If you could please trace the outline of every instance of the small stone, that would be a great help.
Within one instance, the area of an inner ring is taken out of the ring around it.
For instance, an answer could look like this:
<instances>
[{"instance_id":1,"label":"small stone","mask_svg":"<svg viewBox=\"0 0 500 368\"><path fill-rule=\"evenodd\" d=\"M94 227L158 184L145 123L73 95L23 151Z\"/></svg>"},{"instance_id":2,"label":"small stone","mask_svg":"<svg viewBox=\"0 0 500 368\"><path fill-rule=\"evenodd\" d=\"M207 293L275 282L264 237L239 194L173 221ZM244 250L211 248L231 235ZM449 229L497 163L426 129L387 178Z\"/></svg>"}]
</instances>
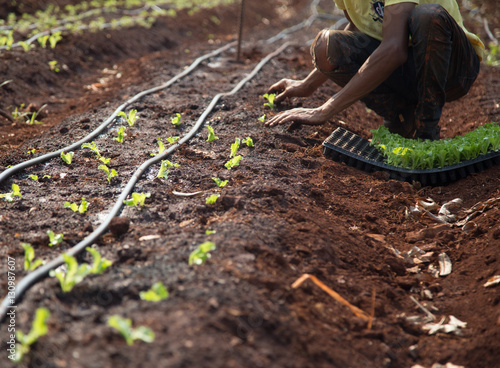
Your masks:
<instances>
[{"instance_id":1,"label":"small stone","mask_svg":"<svg viewBox=\"0 0 500 368\"><path fill-rule=\"evenodd\" d=\"M111 221L108 227L110 231L115 237L119 237L121 235L126 233L129 229L130 221L128 217L114 217Z\"/></svg>"}]
</instances>

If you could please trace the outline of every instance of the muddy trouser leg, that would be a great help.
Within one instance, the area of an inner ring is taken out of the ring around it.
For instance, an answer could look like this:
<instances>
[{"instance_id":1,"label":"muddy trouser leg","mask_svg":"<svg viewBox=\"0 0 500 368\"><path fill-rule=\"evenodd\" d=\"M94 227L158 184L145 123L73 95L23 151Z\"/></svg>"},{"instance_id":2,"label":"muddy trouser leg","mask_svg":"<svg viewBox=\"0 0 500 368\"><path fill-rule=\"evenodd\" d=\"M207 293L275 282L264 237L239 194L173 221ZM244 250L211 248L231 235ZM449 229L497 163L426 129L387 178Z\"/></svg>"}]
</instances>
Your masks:
<instances>
[{"instance_id":1,"label":"muddy trouser leg","mask_svg":"<svg viewBox=\"0 0 500 368\"><path fill-rule=\"evenodd\" d=\"M361 99L369 108L388 121L402 124L407 116L413 116L417 102L414 61L409 61L394 71L388 79L368 95ZM367 59L380 44L381 42L360 32L340 31L329 30L328 39L328 52L327 57L329 62L334 68L330 71L323 71L315 66L339 86L344 87L357 72ZM312 49L313 62L317 57Z\"/></svg>"},{"instance_id":2,"label":"muddy trouser leg","mask_svg":"<svg viewBox=\"0 0 500 368\"><path fill-rule=\"evenodd\" d=\"M418 102L415 113L417 128L416 137L438 139L440 130L438 125L445 102L457 99L465 95L477 77L479 70L479 60L471 44L461 28L444 8L437 4L417 5L410 18L409 23L410 34L412 39L413 59L416 69L417 92Z\"/></svg>"}]
</instances>

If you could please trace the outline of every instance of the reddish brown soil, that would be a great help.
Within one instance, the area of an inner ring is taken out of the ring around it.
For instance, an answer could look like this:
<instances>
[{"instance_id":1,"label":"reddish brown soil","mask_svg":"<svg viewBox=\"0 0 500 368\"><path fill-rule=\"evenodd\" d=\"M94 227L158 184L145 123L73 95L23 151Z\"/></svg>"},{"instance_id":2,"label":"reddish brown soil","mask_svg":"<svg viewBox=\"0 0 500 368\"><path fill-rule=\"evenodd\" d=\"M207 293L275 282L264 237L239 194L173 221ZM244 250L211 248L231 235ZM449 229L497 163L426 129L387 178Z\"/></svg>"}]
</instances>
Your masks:
<instances>
[{"instance_id":1,"label":"reddish brown soil","mask_svg":"<svg viewBox=\"0 0 500 368\"><path fill-rule=\"evenodd\" d=\"M160 165L155 165L141 178L133 191L152 193L145 208L124 208L121 215L130 219L130 230L120 235L104 234L96 246L114 265L100 276L89 276L69 293L62 293L56 279L47 278L29 290L17 309L16 328L28 332L36 308L43 306L50 310L49 332L35 343L22 365L46 367L298 367L410 367L416 364L429 367L436 363L486 368L500 367L500 287L483 288L487 279L500 273L500 208L496 202L472 220L477 226L470 232L437 224L428 218L408 218L404 212L419 199L429 197L440 204L459 197L464 201L457 218L462 219L474 204L500 197L498 165L446 186L428 187L388 179L383 173L369 174L324 158L322 142L339 124L366 138L382 121L359 102L321 127L265 128L256 119L267 112L261 96L271 83L285 77L304 78L312 67L306 41L330 23L322 21L290 37L294 44L272 61L236 95L223 99L208 119L220 139L207 143L205 129L169 159L182 165L171 169L168 179L155 178ZM24 277L22 242L32 242L38 258L48 260L82 240L106 215L136 168L157 150L156 138L185 134L217 93L231 90L263 57L278 47L257 43L310 15L306 0L253 5L249 1L242 63L234 63L234 49L204 64L169 89L147 96L131 106L138 110L139 121L128 130L123 145L113 140L121 123L115 123L94 142L120 176L109 184L90 150L78 150L70 167L58 159L27 169L0 183L0 192L8 192L13 182L19 185L24 197L12 203L0 201L1 298L7 292L7 256L17 258L16 280ZM150 31L138 28L67 37L55 50L12 51L0 54L0 76L14 81L0 89L1 108L8 111L21 104L48 105L43 125L27 125L0 120L0 166L14 165L31 157L27 149L36 148L35 155L56 150L85 136L130 96L167 81L196 58L234 39L238 6L230 6L193 15L159 20ZM500 117L500 70L483 65L480 77L467 97L446 106L441 123L445 138L461 134ZM425 315L409 297L415 298L435 315L436 320L452 315L468 323L460 336L441 333L430 335L407 317ZM454 265L451 275L434 279L424 262L417 273L407 270L415 266L396 256L392 248L405 253L415 246L432 253L429 264L438 265L438 254L446 252ZM152 344L137 341L131 346L105 322L114 313L133 320L133 324L151 327L157 336ZM375 317L372 328L309 281L296 290L290 286L303 273L311 273L350 302ZM241 165L229 171L223 167L235 138L253 137L255 148L240 147ZM187 259L197 245L210 239L218 246L203 266L188 266ZM311 99L290 101L277 110L300 106L317 106L339 88L325 84ZM171 296L158 304L139 299L139 292L162 280ZM1 330L1 367L16 366L7 359L8 332L4 321ZM91 203L83 216L63 208L64 201L79 202L83 196ZM64 242L55 249L47 247L46 230L64 233ZM56 74L47 69L47 61L56 59L68 68ZM181 112L184 124L177 129L170 124L170 116ZM200 196L186 198L173 195L173 190L184 192L204 191ZM205 198L214 193L222 194L215 205L206 205ZM211 177L230 180L226 187L218 190ZM472 19L466 18L472 30L484 36L482 28ZM49 180L34 182L28 174L51 175ZM214 14L223 22L219 27L206 20ZM321 1L322 10L333 12L331 1ZM208 33L215 34L215 42L206 42ZM215 234L205 235L207 229L217 230ZM78 260L89 261L88 254Z\"/></svg>"}]
</instances>

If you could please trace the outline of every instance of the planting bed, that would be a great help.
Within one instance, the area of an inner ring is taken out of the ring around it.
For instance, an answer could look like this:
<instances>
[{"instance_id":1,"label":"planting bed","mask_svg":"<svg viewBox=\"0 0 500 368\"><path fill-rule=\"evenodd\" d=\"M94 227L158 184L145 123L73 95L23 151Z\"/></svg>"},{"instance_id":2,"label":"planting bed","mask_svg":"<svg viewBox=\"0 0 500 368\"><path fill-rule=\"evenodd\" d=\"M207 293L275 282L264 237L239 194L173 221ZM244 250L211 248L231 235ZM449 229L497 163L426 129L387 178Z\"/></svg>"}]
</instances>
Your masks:
<instances>
[{"instance_id":1,"label":"planting bed","mask_svg":"<svg viewBox=\"0 0 500 368\"><path fill-rule=\"evenodd\" d=\"M151 193L144 208L125 207L121 214L130 227L120 226L100 237L94 246L114 264L101 275L89 275L69 293L63 293L56 278L43 279L27 292L16 308L15 328L28 333L37 307L45 307L51 312L47 333L34 344L21 366L60 367L142 367L148 364L161 367L403 367L452 363L468 367L499 367L500 355L500 286L482 287L490 277L500 274L500 201L491 200L465 227L438 223L429 216L408 215L419 199L430 197L440 205L459 197L463 201L456 218L461 221L475 204L500 197L500 166L495 166L445 186L430 187L393 180L384 172L368 173L324 157L322 143L339 125L364 138L383 121L359 102L320 127L299 126L266 128L257 118L276 113L263 106L262 95L273 82L285 77L304 78L310 70L311 62L306 42L330 22L319 21L289 37L293 44L270 62L235 96L223 97L207 120L219 140L207 142L207 127L167 159L181 166L171 168L167 179L156 178L160 165L155 163L139 180L133 191ZM58 158L22 171L0 183L0 193L10 192L12 183L19 185L23 197L11 203L0 201L0 297L8 291L8 256L16 259L16 283L25 275L22 242L32 243L37 257L47 262L84 239L103 221L136 168L158 151L157 139L185 135L217 93L230 91L261 59L278 48L283 41L268 45L259 42L310 16L308 0L286 0L266 3L248 2L241 62L235 62L234 48L212 59L169 88L146 96L125 109L137 109L139 117L133 128L127 128L123 144L114 140L123 121L117 121L93 141L119 175L109 183L90 149L75 150L71 166ZM48 105L40 117L44 125L13 124L0 117L0 170L79 140L108 118L121 103L139 92L167 82L197 58L235 39L239 6L232 5L174 18L160 18L150 30L134 28L65 37L55 49L16 50L0 54L1 80L13 80L0 89L1 109L11 111L21 104ZM441 122L444 138L463 134L485 123L500 120L500 70L484 65L478 80L467 97L446 105ZM134 326L148 326L157 334L153 343L138 341L129 347L117 331L107 326L107 319L115 314L132 320ZM437 322L451 315L467 323L460 335L439 333L430 336L412 316L427 317L411 297L433 313ZM375 317L370 330L366 322L309 281L295 289L290 285L305 272L315 276L351 303ZM309 99L295 99L278 107L277 111L298 106L316 106L339 89L327 83ZM206 240L217 244L211 258L202 266L188 266L189 254ZM235 139L253 137L254 149L242 144L238 152L243 157L239 166L229 170L224 167ZM139 294L162 280L171 296L157 303L140 300ZM446 253L454 266L450 275L434 278L427 268L437 266L440 253ZM9 339L8 320L1 324L0 366L11 368L6 343ZM493 30L499 27L494 0L482 3ZM65 201L80 203L82 196L90 203L87 213L79 214L63 207ZM413 263L403 256L416 246L431 254ZM48 248L47 230L65 234L63 243ZM483 24L464 14L469 28L485 37ZM56 74L48 69L47 62L55 59L66 67ZM331 0L320 2L321 11L334 12ZM229 180L226 187L218 189L211 177ZM183 123L175 128L169 119L179 112ZM215 204L205 204L211 194L221 194ZM187 198L173 193L203 192ZM29 174L51 177L33 181ZM85 251L78 262L91 261Z\"/></svg>"}]
</instances>

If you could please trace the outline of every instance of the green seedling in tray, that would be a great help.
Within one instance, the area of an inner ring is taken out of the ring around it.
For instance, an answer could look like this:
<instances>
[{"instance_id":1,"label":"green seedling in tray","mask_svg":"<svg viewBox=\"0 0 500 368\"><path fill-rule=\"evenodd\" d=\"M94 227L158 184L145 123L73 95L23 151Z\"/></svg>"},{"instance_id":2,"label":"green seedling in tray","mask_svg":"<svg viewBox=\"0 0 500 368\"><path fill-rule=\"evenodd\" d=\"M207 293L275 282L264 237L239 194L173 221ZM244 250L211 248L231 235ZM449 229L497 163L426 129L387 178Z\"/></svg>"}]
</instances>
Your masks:
<instances>
[{"instance_id":1,"label":"green seedling in tray","mask_svg":"<svg viewBox=\"0 0 500 368\"><path fill-rule=\"evenodd\" d=\"M379 149L386 158L388 164L409 169L418 169L423 170L428 169L439 168L456 164L473 159L489 152L500 150L500 126L495 123L488 123L481 127L464 135L449 139L433 141L427 140L416 140L403 138L399 135L390 133L386 127L382 126L375 130L372 130L373 135L372 144Z\"/></svg>"},{"instance_id":2,"label":"green seedling in tray","mask_svg":"<svg viewBox=\"0 0 500 368\"><path fill-rule=\"evenodd\" d=\"M20 243L23 248L25 252L24 259L24 270L27 271L32 271L43 264L44 262L43 261L39 259L35 259L35 252L33 247L28 243Z\"/></svg>"},{"instance_id":3,"label":"green seedling in tray","mask_svg":"<svg viewBox=\"0 0 500 368\"><path fill-rule=\"evenodd\" d=\"M108 182L110 184L112 178L118 176L118 175L115 169L111 169L111 171L106 165L102 164L100 165L99 165L98 169L102 170L106 173Z\"/></svg>"},{"instance_id":4,"label":"green seedling in tray","mask_svg":"<svg viewBox=\"0 0 500 368\"><path fill-rule=\"evenodd\" d=\"M117 132L118 136L113 139L120 143L123 143L125 129L127 129L123 126L121 126L118 130Z\"/></svg>"},{"instance_id":5,"label":"green seedling in tray","mask_svg":"<svg viewBox=\"0 0 500 368\"><path fill-rule=\"evenodd\" d=\"M122 317L118 315L112 315L108 320L107 324L120 332L126 341L127 344L131 346L135 340L141 340L145 342L150 343L154 341L155 335L153 331L149 328L145 326L140 326L136 328L132 328L132 323L131 319L127 319Z\"/></svg>"},{"instance_id":6,"label":"green seedling in tray","mask_svg":"<svg viewBox=\"0 0 500 368\"><path fill-rule=\"evenodd\" d=\"M60 244L63 240L64 236L63 233L56 234L51 230L47 230L47 234L49 238L49 244L47 244L51 247Z\"/></svg>"},{"instance_id":7,"label":"green seedling in tray","mask_svg":"<svg viewBox=\"0 0 500 368\"><path fill-rule=\"evenodd\" d=\"M129 111L128 116L125 112L121 111L117 113L117 115L123 118L124 118L127 122L130 127L133 127L137 119L137 110L135 109Z\"/></svg>"},{"instance_id":8,"label":"green seedling in tray","mask_svg":"<svg viewBox=\"0 0 500 368\"><path fill-rule=\"evenodd\" d=\"M274 93L270 94L267 94L267 93L262 96L269 102L267 102L262 105L269 107L270 109L274 109L275 106L274 103L276 95Z\"/></svg>"},{"instance_id":9,"label":"green seedling in tray","mask_svg":"<svg viewBox=\"0 0 500 368\"><path fill-rule=\"evenodd\" d=\"M88 202L82 196L82 200L80 205L76 204L75 202L71 203L68 201L67 200L64 204L64 208L68 208L72 210L74 212L84 213L87 211L88 207Z\"/></svg>"},{"instance_id":10,"label":"green seedling in tray","mask_svg":"<svg viewBox=\"0 0 500 368\"><path fill-rule=\"evenodd\" d=\"M214 129L210 125L206 125L207 128L209 133L208 132L208 136L207 141L211 142L215 140L219 139L216 135L215 137Z\"/></svg>"},{"instance_id":11,"label":"green seedling in tray","mask_svg":"<svg viewBox=\"0 0 500 368\"><path fill-rule=\"evenodd\" d=\"M234 157L233 158L226 162L224 166L228 169L231 169L237 166L239 166L239 162L241 161L242 157L243 156L239 155Z\"/></svg>"},{"instance_id":12,"label":"green seedling in tray","mask_svg":"<svg viewBox=\"0 0 500 368\"><path fill-rule=\"evenodd\" d=\"M73 152L69 152L66 154L63 152L61 152L60 156L63 161L67 164L69 165L71 164L74 153Z\"/></svg>"},{"instance_id":13,"label":"green seedling in tray","mask_svg":"<svg viewBox=\"0 0 500 368\"><path fill-rule=\"evenodd\" d=\"M226 186L228 182L228 180L222 180L218 178L214 177L212 177L212 181L213 179L214 181L215 182L217 186L221 188Z\"/></svg>"},{"instance_id":14,"label":"green seedling in tray","mask_svg":"<svg viewBox=\"0 0 500 368\"><path fill-rule=\"evenodd\" d=\"M3 199L8 202L12 202L14 201L14 197L17 197L22 198L22 194L20 191L20 187L16 184L13 183L11 187L12 191L13 192L2 194L0 194L0 199Z\"/></svg>"},{"instance_id":15,"label":"green seedling in tray","mask_svg":"<svg viewBox=\"0 0 500 368\"><path fill-rule=\"evenodd\" d=\"M212 204L216 203L217 200L220 196L220 194L214 194L206 198L206 204Z\"/></svg>"},{"instance_id":16,"label":"green seedling in tray","mask_svg":"<svg viewBox=\"0 0 500 368\"><path fill-rule=\"evenodd\" d=\"M176 113L174 117L173 115L171 118L171 121L172 125L176 126L180 126L182 122L181 114L180 113Z\"/></svg>"},{"instance_id":17,"label":"green seedling in tray","mask_svg":"<svg viewBox=\"0 0 500 368\"><path fill-rule=\"evenodd\" d=\"M231 149L230 158L235 157L238 150L240 146L241 141L240 138L236 138L234 143L231 145Z\"/></svg>"},{"instance_id":18,"label":"green seedling in tray","mask_svg":"<svg viewBox=\"0 0 500 368\"><path fill-rule=\"evenodd\" d=\"M148 301L157 302L168 298L169 294L162 282L156 282L149 290L140 292L140 299Z\"/></svg>"},{"instance_id":19,"label":"green seedling in tray","mask_svg":"<svg viewBox=\"0 0 500 368\"><path fill-rule=\"evenodd\" d=\"M189 257L189 265L200 265L204 263L207 259L211 257L211 256L209 252L215 250L217 246L212 242L208 241L199 245L197 249L192 252L191 253Z\"/></svg>"},{"instance_id":20,"label":"green seedling in tray","mask_svg":"<svg viewBox=\"0 0 500 368\"><path fill-rule=\"evenodd\" d=\"M100 158L101 156L101 155L97 146L95 142L93 141L90 143L84 143L81 145L81 149L88 148L92 150L96 155L97 158Z\"/></svg>"},{"instance_id":21,"label":"green seedling in tray","mask_svg":"<svg viewBox=\"0 0 500 368\"><path fill-rule=\"evenodd\" d=\"M48 309L41 307L36 310L31 330L28 334L24 334L21 330L16 330L16 337L20 344L16 344L16 348L14 352L9 355L9 359L15 362L21 362L24 356L29 353L31 345L35 343L39 338L47 334L48 328L46 322L50 317L50 313Z\"/></svg>"},{"instance_id":22,"label":"green seedling in tray","mask_svg":"<svg viewBox=\"0 0 500 368\"><path fill-rule=\"evenodd\" d=\"M141 207L145 206L145 200L146 198L150 198L150 193L139 193L135 192L131 194L131 199L127 200L124 200L124 204L125 204L129 206L141 206Z\"/></svg>"}]
</instances>

